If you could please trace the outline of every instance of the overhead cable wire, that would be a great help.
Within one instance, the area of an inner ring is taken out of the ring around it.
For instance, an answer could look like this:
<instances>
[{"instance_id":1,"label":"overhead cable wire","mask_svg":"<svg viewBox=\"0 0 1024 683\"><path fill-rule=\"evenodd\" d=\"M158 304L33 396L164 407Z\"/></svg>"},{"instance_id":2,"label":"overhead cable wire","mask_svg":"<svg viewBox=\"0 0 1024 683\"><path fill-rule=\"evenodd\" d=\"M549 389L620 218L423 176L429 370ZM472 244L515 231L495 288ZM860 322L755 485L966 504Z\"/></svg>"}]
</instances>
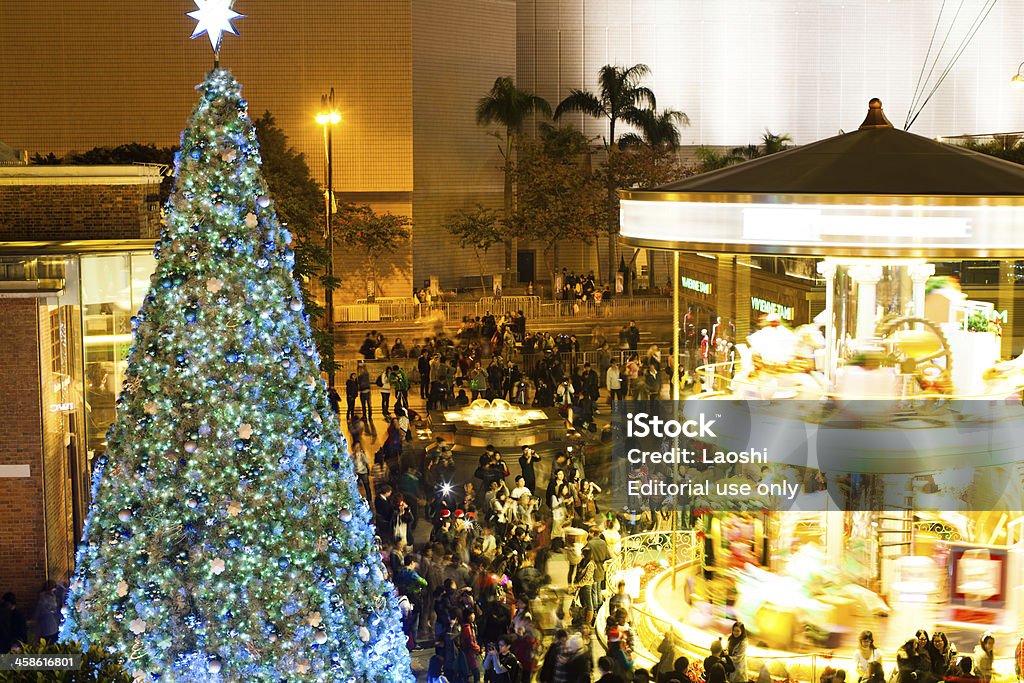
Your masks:
<instances>
[{"instance_id":1,"label":"overhead cable wire","mask_svg":"<svg viewBox=\"0 0 1024 683\"><path fill-rule=\"evenodd\" d=\"M924 78L924 71L927 65L935 38L944 10L945 4L945 0L943 0L938 13L936 19L926 53L921 65L921 69L918 78L904 124L906 129L906 127L917 99L919 90L923 90L922 86Z\"/></svg>"},{"instance_id":2,"label":"overhead cable wire","mask_svg":"<svg viewBox=\"0 0 1024 683\"><path fill-rule=\"evenodd\" d=\"M962 40L960 45L949 64L940 75L938 79L918 109L916 113L904 129L908 131L956 64L960 57L970 44L976 34L980 29L996 4L997 0L986 0L986 4L979 13L972 25L967 36Z\"/></svg>"}]
</instances>

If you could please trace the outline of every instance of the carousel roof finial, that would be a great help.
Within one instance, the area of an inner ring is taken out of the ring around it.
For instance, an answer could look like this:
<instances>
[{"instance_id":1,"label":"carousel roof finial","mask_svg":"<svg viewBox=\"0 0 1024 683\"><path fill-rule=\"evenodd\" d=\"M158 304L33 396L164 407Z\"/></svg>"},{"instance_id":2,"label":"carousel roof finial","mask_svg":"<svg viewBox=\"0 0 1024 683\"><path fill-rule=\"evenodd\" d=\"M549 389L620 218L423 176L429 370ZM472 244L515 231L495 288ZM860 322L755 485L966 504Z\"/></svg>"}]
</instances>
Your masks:
<instances>
[{"instance_id":1,"label":"carousel roof finial","mask_svg":"<svg viewBox=\"0 0 1024 683\"><path fill-rule=\"evenodd\" d=\"M858 129L885 128L893 128L892 124L886 117L882 108L881 100L877 98L872 98L869 102L869 110L865 119Z\"/></svg>"}]
</instances>

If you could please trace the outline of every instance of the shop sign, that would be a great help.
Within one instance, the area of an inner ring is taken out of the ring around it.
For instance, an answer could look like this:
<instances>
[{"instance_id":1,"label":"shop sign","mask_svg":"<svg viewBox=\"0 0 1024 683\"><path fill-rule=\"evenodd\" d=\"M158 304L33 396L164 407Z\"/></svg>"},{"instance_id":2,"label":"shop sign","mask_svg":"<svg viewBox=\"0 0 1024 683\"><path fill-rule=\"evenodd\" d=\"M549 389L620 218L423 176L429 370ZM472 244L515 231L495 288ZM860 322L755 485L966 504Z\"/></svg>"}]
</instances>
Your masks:
<instances>
[{"instance_id":1,"label":"shop sign","mask_svg":"<svg viewBox=\"0 0 1024 683\"><path fill-rule=\"evenodd\" d=\"M756 297L751 297L751 305L753 310L766 314L778 314L780 318L790 321L794 319L794 308L790 306L786 306Z\"/></svg>"},{"instance_id":2,"label":"shop sign","mask_svg":"<svg viewBox=\"0 0 1024 683\"><path fill-rule=\"evenodd\" d=\"M683 276L681 279L681 287L694 291L704 295L710 295L711 284L707 282L702 281Z\"/></svg>"},{"instance_id":3,"label":"shop sign","mask_svg":"<svg viewBox=\"0 0 1024 683\"><path fill-rule=\"evenodd\" d=\"M66 412L72 411L76 408L73 402L66 402L64 403L60 403L50 404L49 409L51 413Z\"/></svg>"}]
</instances>

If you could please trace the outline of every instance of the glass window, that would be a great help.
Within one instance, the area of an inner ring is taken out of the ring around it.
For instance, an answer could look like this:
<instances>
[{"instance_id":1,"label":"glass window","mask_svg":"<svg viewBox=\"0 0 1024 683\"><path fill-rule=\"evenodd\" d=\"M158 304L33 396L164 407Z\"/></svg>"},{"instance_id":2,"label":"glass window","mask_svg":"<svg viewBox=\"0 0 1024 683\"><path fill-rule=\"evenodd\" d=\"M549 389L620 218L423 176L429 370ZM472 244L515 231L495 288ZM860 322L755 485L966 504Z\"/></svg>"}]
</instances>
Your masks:
<instances>
[{"instance_id":1,"label":"glass window","mask_svg":"<svg viewBox=\"0 0 1024 683\"><path fill-rule=\"evenodd\" d=\"M83 337L88 449L92 451L104 451L107 429L114 419L115 397L120 388L131 342L130 318L133 314L129 254L113 255L86 255L81 257L82 328Z\"/></svg>"},{"instance_id":2,"label":"glass window","mask_svg":"<svg viewBox=\"0 0 1024 683\"><path fill-rule=\"evenodd\" d=\"M115 401L121 387L127 365L127 358L131 345L131 317L135 315L147 293L156 262L151 253L145 252L96 255L83 255L80 260L81 266L82 336L87 414L87 435L88 447L91 452L105 451L106 433L114 419Z\"/></svg>"},{"instance_id":3,"label":"glass window","mask_svg":"<svg viewBox=\"0 0 1024 683\"><path fill-rule=\"evenodd\" d=\"M132 286L131 284L132 315L139 310L149 288L152 274L156 269L156 261L151 253L136 252L131 254Z\"/></svg>"}]
</instances>

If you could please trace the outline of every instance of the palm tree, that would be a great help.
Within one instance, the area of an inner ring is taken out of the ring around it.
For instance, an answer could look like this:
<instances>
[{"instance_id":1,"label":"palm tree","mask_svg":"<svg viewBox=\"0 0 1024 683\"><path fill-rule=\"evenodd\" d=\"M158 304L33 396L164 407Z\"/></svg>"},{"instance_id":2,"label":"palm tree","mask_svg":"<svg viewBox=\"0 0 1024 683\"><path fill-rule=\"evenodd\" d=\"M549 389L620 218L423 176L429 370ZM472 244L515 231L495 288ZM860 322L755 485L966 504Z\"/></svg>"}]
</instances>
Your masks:
<instances>
[{"instance_id":1,"label":"palm tree","mask_svg":"<svg viewBox=\"0 0 1024 683\"><path fill-rule=\"evenodd\" d=\"M521 132L524 122L531 113L539 112L547 116L551 115L551 105L544 99L527 91L517 88L511 76L503 76L496 79L489 93L478 101L476 112L477 125L499 124L505 127L504 148L499 147L504 163L504 211L506 222L511 218L513 210L513 185L512 156L515 138ZM514 257L511 240L505 240L505 268L511 271L514 267ZM501 140L500 134L495 135Z\"/></svg>"},{"instance_id":2,"label":"palm tree","mask_svg":"<svg viewBox=\"0 0 1024 683\"><path fill-rule=\"evenodd\" d=\"M609 128L608 137L604 140L610 165L617 145L616 126L620 120L641 128L645 117L645 108L652 111L656 109L656 97L650 89L641 85L641 80L651 72L646 64L636 64L628 68L605 64L599 71L599 96L586 90L574 89L559 104L554 113L555 121L568 112L578 112L596 118L608 119ZM617 261L615 236L617 219L613 214L617 212L609 212L607 231L609 235L609 252L608 279L612 281ZM615 205L615 190L613 174L609 174L607 197L609 205Z\"/></svg>"},{"instance_id":3,"label":"palm tree","mask_svg":"<svg viewBox=\"0 0 1024 683\"><path fill-rule=\"evenodd\" d=\"M670 109L659 112L655 110L642 109L637 112L641 133L627 133L621 136L617 143L620 149L630 146L637 146L642 144L669 149L675 149L681 144L679 125L689 125L689 118L685 113Z\"/></svg>"},{"instance_id":4,"label":"palm tree","mask_svg":"<svg viewBox=\"0 0 1024 683\"><path fill-rule=\"evenodd\" d=\"M565 112L579 112L595 118L606 118L609 122L609 135L604 143L609 150L616 144L615 129L619 120L641 127L643 116L641 112L645 103L650 110L656 109L656 100L653 92L648 88L640 85L640 81L651 72L645 64L637 64L628 68L606 65L601 68L599 74L600 96L596 95L588 91L575 89L558 105L554 113L554 119L558 120Z\"/></svg>"},{"instance_id":5,"label":"palm tree","mask_svg":"<svg viewBox=\"0 0 1024 683\"><path fill-rule=\"evenodd\" d=\"M712 171L757 157L757 150L755 145L735 148L728 152L718 152L714 148L703 146L697 147L696 154L698 162L698 172L703 173Z\"/></svg>"},{"instance_id":6,"label":"palm tree","mask_svg":"<svg viewBox=\"0 0 1024 683\"><path fill-rule=\"evenodd\" d=\"M787 134L777 135L766 129L762 137L762 144L764 148L764 155L769 155L783 151L788 148L788 143L792 142L791 136Z\"/></svg>"},{"instance_id":7,"label":"palm tree","mask_svg":"<svg viewBox=\"0 0 1024 683\"><path fill-rule=\"evenodd\" d=\"M789 147L787 143L792 142L792 138L787 134L774 134L767 128L762 136L761 145L753 144L749 144L743 147L734 148L731 152L732 157L738 160L748 160L770 155L786 150Z\"/></svg>"}]
</instances>

